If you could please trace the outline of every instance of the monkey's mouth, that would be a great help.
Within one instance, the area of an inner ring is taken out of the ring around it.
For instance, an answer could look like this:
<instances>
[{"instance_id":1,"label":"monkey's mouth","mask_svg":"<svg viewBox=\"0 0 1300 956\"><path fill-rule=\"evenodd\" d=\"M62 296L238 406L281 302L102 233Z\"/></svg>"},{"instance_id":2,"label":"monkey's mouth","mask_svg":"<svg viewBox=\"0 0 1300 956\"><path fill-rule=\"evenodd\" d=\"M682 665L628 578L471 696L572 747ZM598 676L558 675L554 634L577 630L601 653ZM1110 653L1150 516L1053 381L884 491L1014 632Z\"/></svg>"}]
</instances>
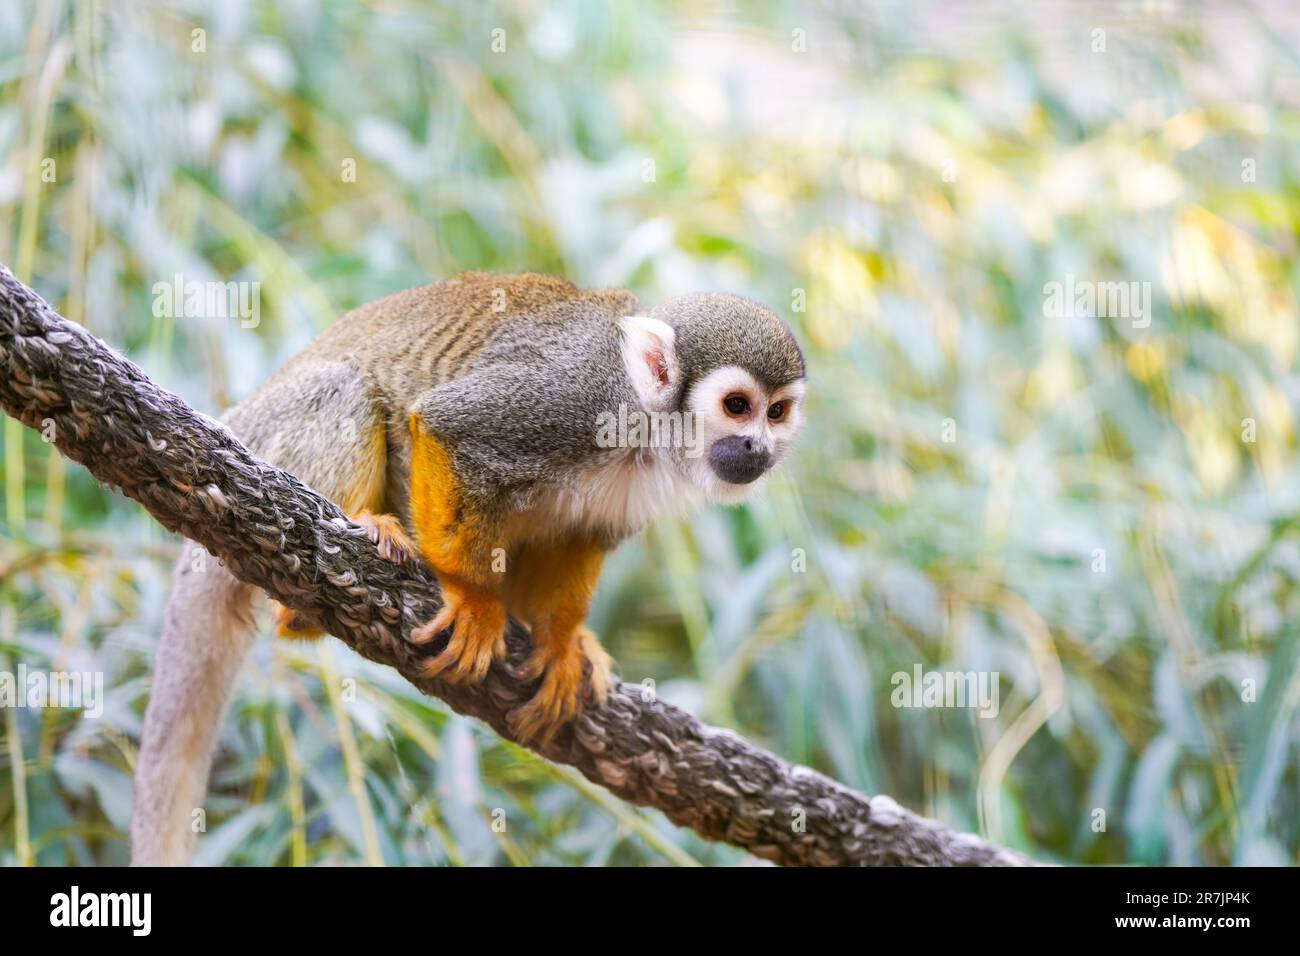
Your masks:
<instances>
[{"instance_id":1,"label":"monkey's mouth","mask_svg":"<svg viewBox=\"0 0 1300 956\"><path fill-rule=\"evenodd\" d=\"M714 442L708 454L708 463L716 475L725 482L736 485L750 484L762 476L771 466L773 456L770 450L759 445L752 437L732 435Z\"/></svg>"}]
</instances>

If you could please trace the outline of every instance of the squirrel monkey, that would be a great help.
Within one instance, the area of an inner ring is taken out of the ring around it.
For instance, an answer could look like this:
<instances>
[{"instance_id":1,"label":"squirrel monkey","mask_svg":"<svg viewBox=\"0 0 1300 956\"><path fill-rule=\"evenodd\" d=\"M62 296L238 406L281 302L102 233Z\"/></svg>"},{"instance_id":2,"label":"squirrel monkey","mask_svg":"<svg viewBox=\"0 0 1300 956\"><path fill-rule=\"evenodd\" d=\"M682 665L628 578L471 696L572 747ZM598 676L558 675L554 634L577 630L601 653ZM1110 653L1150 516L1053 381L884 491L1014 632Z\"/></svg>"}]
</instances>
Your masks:
<instances>
[{"instance_id":1,"label":"squirrel monkey","mask_svg":"<svg viewBox=\"0 0 1300 956\"><path fill-rule=\"evenodd\" d=\"M511 718L522 737L544 740L580 711L587 686L598 705L612 682L610 658L583 624L606 553L659 514L704 500L737 503L781 457L801 428L805 370L802 352L787 325L763 305L732 295L696 294L670 300L648 312L626 291L581 291L564 280L535 274L504 276L474 274L393 294L344 315L224 420L255 454L295 474L362 524L391 560L424 559L438 575L445 603L436 617L411 633L412 641L429 642L449 631L448 646L427 664L430 674L452 681L478 681L503 653L507 614L529 625L535 649L526 667L540 688ZM217 732L236 673L251 640L252 591L219 566L199 570L189 547L177 566L157 658L138 765L132 848L133 863L176 864L188 860ZM318 636L301 628L290 610L277 610L281 636Z\"/></svg>"}]
</instances>

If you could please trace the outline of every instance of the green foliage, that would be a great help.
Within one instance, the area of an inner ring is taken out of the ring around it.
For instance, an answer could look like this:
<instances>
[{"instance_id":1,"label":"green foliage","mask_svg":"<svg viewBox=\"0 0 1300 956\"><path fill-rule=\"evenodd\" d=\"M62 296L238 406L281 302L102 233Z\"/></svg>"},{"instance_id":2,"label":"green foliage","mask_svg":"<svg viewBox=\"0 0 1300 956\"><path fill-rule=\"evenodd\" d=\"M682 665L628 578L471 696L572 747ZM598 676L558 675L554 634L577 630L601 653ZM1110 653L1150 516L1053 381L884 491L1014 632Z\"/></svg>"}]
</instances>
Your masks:
<instances>
[{"instance_id":1,"label":"green foliage","mask_svg":"<svg viewBox=\"0 0 1300 956\"><path fill-rule=\"evenodd\" d=\"M613 559L592 617L629 681L655 680L658 693L837 778L1050 860L1097 863L1294 863L1300 848L1296 638L1300 467L1295 434L1299 129L1279 78L1295 70L1289 31L1228 8L1108 10L1067 3L1030 16L1016 5L765 3L728 15L702 4L324 2L24 2L0 7L0 261L196 407L212 413L245 395L343 308L463 269L555 271L585 285L628 285L646 300L704 287L744 291L785 313L806 343L811 371L808 435L791 465L747 508L661 523ZM705 843L468 723L332 643L304 646L261 641L247 669L221 739L201 851L204 862L257 864L402 863L736 864L743 854ZM103 672L104 715L52 709L0 709L0 862L123 862L131 772L175 539L8 422L0 564L0 666ZM154 317L154 285L175 276L261 282L261 323ZM893 675L915 668L999 674L1000 712L892 707ZM1077 282L1150 282L1150 321L1052 313L1049 287Z\"/></svg>"}]
</instances>

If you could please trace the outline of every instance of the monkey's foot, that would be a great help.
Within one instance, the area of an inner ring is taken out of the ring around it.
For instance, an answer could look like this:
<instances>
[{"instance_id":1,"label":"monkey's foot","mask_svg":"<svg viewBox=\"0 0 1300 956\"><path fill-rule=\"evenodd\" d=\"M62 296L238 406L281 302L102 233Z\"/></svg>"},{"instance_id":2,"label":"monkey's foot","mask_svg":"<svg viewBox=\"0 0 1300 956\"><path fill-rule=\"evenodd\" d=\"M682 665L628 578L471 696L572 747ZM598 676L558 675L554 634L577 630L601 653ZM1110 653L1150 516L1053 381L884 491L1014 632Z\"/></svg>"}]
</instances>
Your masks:
<instances>
[{"instance_id":1,"label":"monkey's foot","mask_svg":"<svg viewBox=\"0 0 1300 956\"><path fill-rule=\"evenodd\" d=\"M450 582L442 582L442 594L445 603L434 619L411 632L410 640L416 644L429 643L449 627L453 628L447 647L440 654L423 664L426 676L437 677L454 682L465 681L478 682L485 676L493 660L505 658L506 652L505 638L506 612L501 602L491 595L475 589L460 587Z\"/></svg>"},{"instance_id":2,"label":"monkey's foot","mask_svg":"<svg viewBox=\"0 0 1300 956\"><path fill-rule=\"evenodd\" d=\"M326 632L318 627L306 624L300 617L298 612L279 603L273 601L275 629L275 635L278 637L299 640L314 640L325 636Z\"/></svg>"},{"instance_id":3,"label":"monkey's foot","mask_svg":"<svg viewBox=\"0 0 1300 956\"><path fill-rule=\"evenodd\" d=\"M585 685L590 685L594 702L598 707L604 703L613 684L612 659L603 648L595 634L585 628L579 628L566 638L556 638L540 629L534 631L535 651L524 668L525 678L542 677L542 683L533 698L512 712L510 719L518 734L525 740L549 741L560 728L579 714L583 706L582 693Z\"/></svg>"},{"instance_id":4,"label":"monkey's foot","mask_svg":"<svg viewBox=\"0 0 1300 956\"><path fill-rule=\"evenodd\" d=\"M415 543L409 536L395 515L389 514L375 514L368 510L362 510L350 519L365 528L368 536L377 547L382 557L395 563L404 563L413 559L419 552Z\"/></svg>"}]
</instances>

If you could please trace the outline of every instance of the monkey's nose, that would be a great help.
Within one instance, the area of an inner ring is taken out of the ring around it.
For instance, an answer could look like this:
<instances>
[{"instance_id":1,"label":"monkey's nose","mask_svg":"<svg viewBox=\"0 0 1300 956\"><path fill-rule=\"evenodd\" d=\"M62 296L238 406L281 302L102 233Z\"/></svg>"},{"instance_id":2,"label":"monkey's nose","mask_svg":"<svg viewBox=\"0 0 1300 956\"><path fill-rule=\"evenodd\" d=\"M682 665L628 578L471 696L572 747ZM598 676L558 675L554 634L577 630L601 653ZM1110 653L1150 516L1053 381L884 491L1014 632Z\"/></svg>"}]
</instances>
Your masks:
<instances>
[{"instance_id":1,"label":"monkey's nose","mask_svg":"<svg viewBox=\"0 0 1300 956\"><path fill-rule=\"evenodd\" d=\"M750 436L733 435L717 440L710 448L709 463L716 474L726 482L734 484L747 484L761 476L770 466L772 458L771 452Z\"/></svg>"}]
</instances>

